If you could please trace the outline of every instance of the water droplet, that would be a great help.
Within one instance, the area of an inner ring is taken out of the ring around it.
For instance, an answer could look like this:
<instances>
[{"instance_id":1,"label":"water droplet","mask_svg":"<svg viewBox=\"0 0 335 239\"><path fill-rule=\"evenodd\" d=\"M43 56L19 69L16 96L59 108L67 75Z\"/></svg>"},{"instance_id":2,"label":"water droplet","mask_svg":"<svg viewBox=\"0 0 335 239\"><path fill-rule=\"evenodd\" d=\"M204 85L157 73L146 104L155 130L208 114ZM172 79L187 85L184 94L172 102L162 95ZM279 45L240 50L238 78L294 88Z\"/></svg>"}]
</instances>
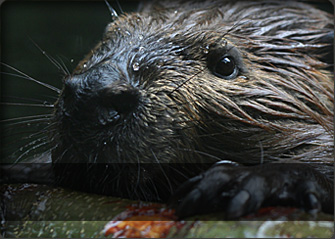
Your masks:
<instances>
[{"instance_id":1,"label":"water droplet","mask_svg":"<svg viewBox=\"0 0 335 239\"><path fill-rule=\"evenodd\" d=\"M83 64L83 68L86 68L88 66L85 64Z\"/></svg>"},{"instance_id":2,"label":"water droplet","mask_svg":"<svg viewBox=\"0 0 335 239\"><path fill-rule=\"evenodd\" d=\"M32 124L28 123L27 122L27 126L30 126Z\"/></svg>"},{"instance_id":3,"label":"water droplet","mask_svg":"<svg viewBox=\"0 0 335 239\"><path fill-rule=\"evenodd\" d=\"M143 39L143 35L139 35L138 37L140 41L141 40Z\"/></svg>"},{"instance_id":4,"label":"water droplet","mask_svg":"<svg viewBox=\"0 0 335 239\"><path fill-rule=\"evenodd\" d=\"M23 147L22 147L18 150L22 152L23 151Z\"/></svg>"},{"instance_id":5,"label":"water droplet","mask_svg":"<svg viewBox=\"0 0 335 239\"><path fill-rule=\"evenodd\" d=\"M175 9L174 14L177 14L178 12L178 10L176 10Z\"/></svg>"},{"instance_id":6,"label":"water droplet","mask_svg":"<svg viewBox=\"0 0 335 239\"><path fill-rule=\"evenodd\" d=\"M73 63L74 61L74 59L71 59L70 62Z\"/></svg>"},{"instance_id":7,"label":"water droplet","mask_svg":"<svg viewBox=\"0 0 335 239\"><path fill-rule=\"evenodd\" d=\"M135 62L132 66L132 67L134 71L138 71L140 67L139 68L139 63Z\"/></svg>"},{"instance_id":8,"label":"water droplet","mask_svg":"<svg viewBox=\"0 0 335 239\"><path fill-rule=\"evenodd\" d=\"M107 142L105 141L102 143L105 145L107 145Z\"/></svg>"},{"instance_id":9,"label":"water droplet","mask_svg":"<svg viewBox=\"0 0 335 239\"><path fill-rule=\"evenodd\" d=\"M140 48L139 46L139 52L142 53L144 52L145 48L141 46Z\"/></svg>"},{"instance_id":10,"label":"water droplet","mask_svg":"<svg viewBox=\"0 0 335 239\"><path fill-rule=\"evenodd\" d=\"M206 54L210 53L209 52L209 47L207 44L203 49L203 53Z\"/></svg>"}]
</instances>

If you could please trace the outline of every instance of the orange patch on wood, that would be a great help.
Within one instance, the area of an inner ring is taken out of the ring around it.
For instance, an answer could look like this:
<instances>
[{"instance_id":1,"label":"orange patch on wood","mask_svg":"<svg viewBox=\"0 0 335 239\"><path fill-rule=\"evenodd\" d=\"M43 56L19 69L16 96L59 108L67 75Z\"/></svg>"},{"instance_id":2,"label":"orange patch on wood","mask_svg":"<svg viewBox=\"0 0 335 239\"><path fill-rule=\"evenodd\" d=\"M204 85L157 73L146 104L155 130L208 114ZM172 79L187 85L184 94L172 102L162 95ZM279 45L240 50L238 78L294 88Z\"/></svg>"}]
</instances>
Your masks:
<instances>
[{"instance_id":1,"label":"orange patch on wood","mask_svg":"<svg viewBox=\"0 0 335 239\"><path fill-rule=\"evenodd\" d=\"M151 203L147 204L132 205L127 207L127 210L115 217L114 220L106 224L104 231L105 236L112 234L114 238L158 238L165 237L169 234L171 227L175 227L180 230L186 223L182 221L178 221L174 214L174 210L172 209L165 208L158 204Z\"/></svg>"}]
</instances>

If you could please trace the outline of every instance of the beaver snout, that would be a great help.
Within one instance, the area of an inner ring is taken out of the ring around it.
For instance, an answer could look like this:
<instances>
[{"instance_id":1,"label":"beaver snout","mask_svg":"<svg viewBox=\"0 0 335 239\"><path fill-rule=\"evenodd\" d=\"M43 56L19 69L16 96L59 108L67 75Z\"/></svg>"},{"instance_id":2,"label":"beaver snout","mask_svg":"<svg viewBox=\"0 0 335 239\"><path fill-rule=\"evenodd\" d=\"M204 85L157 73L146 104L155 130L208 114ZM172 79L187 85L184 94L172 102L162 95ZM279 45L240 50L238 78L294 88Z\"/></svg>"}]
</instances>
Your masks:
<instances>
[{"instance_id":1,"label":"beaver snout","mask_svg":"<svg viewBox=\"0 0 335 239\"><path fill-rule=\"evenodd\" d=\"M70 116L77 118L81 121L88 119L91 123L96 122L96 124L104 125L110 123L115 123L117 120L126 118L136 110L140 103L140 93L136 86L132 85L130 80L118 73L110 67L96 67L96 68L80 74L71 76L71 78L65 80L63 94L62 94L64 114Z\"/></svg>"}]
</instances>

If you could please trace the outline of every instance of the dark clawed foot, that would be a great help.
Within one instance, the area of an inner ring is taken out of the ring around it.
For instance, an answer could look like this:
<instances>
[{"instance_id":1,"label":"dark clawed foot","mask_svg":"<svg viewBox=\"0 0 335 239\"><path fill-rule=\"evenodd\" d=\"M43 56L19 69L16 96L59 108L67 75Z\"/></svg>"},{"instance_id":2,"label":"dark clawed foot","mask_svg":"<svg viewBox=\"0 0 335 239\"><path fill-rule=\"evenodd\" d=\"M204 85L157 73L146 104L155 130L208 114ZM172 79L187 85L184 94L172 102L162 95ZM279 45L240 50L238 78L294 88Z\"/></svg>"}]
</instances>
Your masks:
<instances>
[{"instance_id":1,"label":"dark clawed foot","mask_svg":"<svg viewBox=\"0 0 335 239\"><path fill-rule=\"evenodd\" d=\"M176 209L176 215L182 218L194 215L221 211L225 213L227 219L237 218L256 211L262 206L277 206L281 205L301 207L310 212L315 213L321 211L333 213L333 186L331 181L327 180L324 176L308 165L300 164L280 164L274 163L263 165L246 167L242 166L236 167L229 167L222 165L216 165L211 168L199 176L190 179L180 187L171 199L171 203Z\"/></svg>"},{"instance_id":2,"label":"dark clawed foot","mask_svg":"<svg viewBox=\"0 0 335 239\"><path fill-rule=\"evenodd\" d=\"M319 190L315 182L308 181L304 181L306 182L302 182L299 186L298 192L298 199L301 203L301 206L307 210L308 211L312 212L316 212L321 211L322 205L321 207L320 195L318 192Z\"/></svg>"}]
</instances>

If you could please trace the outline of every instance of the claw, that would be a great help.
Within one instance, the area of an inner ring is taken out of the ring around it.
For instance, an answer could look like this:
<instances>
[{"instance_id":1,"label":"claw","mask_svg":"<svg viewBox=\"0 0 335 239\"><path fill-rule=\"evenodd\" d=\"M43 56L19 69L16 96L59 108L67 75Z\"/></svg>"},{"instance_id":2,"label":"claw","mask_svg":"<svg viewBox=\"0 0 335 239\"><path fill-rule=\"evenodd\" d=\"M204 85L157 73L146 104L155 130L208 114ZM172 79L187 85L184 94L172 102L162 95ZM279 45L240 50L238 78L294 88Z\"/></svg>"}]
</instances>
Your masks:
<instances>
[{"instance_id":1,"label":"claw","mask_svg":"<svg viewBox=\"0 0 335 239\"><path fill-rule=\"evenodd\" d=\"M229 218L230 219L239 217L245 214L245 208L250 198L250 195L246 190L242 190L233 197L230 202L227 211L227 218Z\"/></svg>"},{"instance_id":2,"label":"claw","mask_svg":"<svg viewBox=\"0 0 335 239\"><path fill-rule=\"evenodd\" d=\"M190 192L193 187L203 179L203 175L199 175L190 179L179 187L178 189L170 199L168 203L168 204L173 205L177 205L181 198L185 197Z\"/></svg>"},{"instance_id":3,"label":"claw","mask_svg":"<svg viewBox=\"0 0 335 239\"><path fill-rule=\"evenodd\" d=\"M319 212L321 209L321 204L319 200L315 194L313 193L308 193L305 198L304 203L306 209L312 212Z\"/></svg>"},{"instance_id":4,"label":"claw","mask_svg":"<svg viewBox=\"0 0 335 239\"><path fill-rule=\"evenodd\" d=\"M295 165L269 164L252 167L225 167L222 165L217 165L199 176L190 179L180 187L177 191L174 199L177 205L176 215L182 218L198 214L222 211L226 213L226 219L232 219L237 218L256 211L263 205L287 205L300 206L310 213L316 213L322 210L333 213L333 188L331 182L329 184L321 184L316 179L317 174L308 167L301 165Z\"/></svg>"}]
</instances>

